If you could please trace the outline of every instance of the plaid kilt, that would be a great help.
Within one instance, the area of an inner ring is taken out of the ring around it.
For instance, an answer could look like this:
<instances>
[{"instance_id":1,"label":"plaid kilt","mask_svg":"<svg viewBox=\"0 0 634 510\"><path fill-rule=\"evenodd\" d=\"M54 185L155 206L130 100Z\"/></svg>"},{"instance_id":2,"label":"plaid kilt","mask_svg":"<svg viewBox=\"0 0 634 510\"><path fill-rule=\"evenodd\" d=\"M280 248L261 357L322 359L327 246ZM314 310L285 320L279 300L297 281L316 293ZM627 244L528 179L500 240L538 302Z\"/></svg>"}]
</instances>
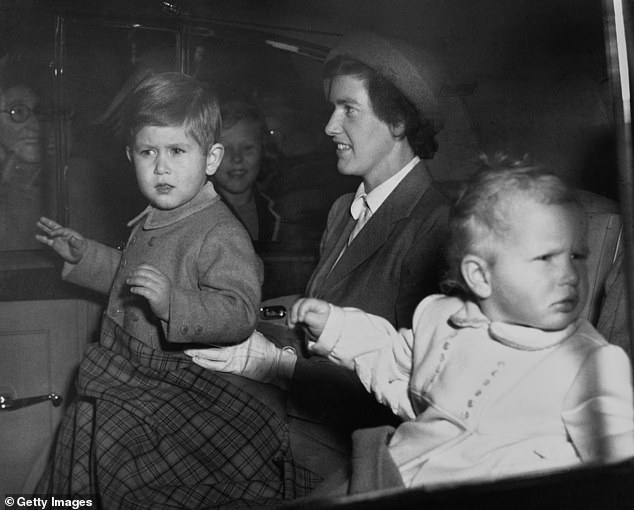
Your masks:
<instances>
[{"instance_id":1,"label":"plaid kilt","mask_svg":"<svg viewBox=\"0 0 634 510\"><path fill-rule=\"evenodd\" d=\"M73 496L90 495L98 499L99 509L216 508L220 509L263 508L305 495L320 481L313 474L294 463L290 452L287 426L275 412L238 387L182 357L155 351L128 335L106 316L99 345L90 345L80 365L77 381L78 397L68 408L60 427L50 464L36 489L36 493Z\"/></svg>"}]
</instances>

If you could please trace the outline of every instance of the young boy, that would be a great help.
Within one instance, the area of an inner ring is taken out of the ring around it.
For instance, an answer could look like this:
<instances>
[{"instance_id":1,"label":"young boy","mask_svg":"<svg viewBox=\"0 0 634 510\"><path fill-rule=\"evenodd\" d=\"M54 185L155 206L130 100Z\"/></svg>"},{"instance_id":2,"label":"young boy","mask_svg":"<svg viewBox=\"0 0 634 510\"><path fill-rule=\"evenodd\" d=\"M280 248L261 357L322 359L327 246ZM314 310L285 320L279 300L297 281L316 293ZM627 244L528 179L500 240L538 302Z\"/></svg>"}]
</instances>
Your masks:
<instances>
[{"instance_id":1,"label":"young boy","mask_svg":"<svg viewBox=\"0 0 634 510\"><path fill-rule=\"evenodd\" d=\"M292 307L290 324L303 323L316 340L309 349L357 372L365 387L406 421L395 430L369 429L355 433L355 452L350 485L329 485L343 491L357 492L391 486L437 486L475 480L486 480L574 466L582 463L619 460L634 455L634 417L629 359L621 348L608 344L586 320L579 318L586 296L586 228L584 215L572 192L555 176L528 165L501 164L476 176L454 205L450 219L449 261L460 296L432 295L422 301L414 312L412 329L395 330L386 320L353 308L339 308L317 299L303 299Z\"/></svg>"},{"instance_id":2,"label":"young boy","mask_svg":"<svg viewBox=\"0 0 634 510\"><path fill-rule=\"evenodd\" d=\"M209 507L229 501L248 501L258 504L282 497L284 468L289 466L286 450L286 429L274 413L227 380L194 365L181 351L189 345L231 345L246 339L254 329L260 297L261 267L247 232L220 199L207 178L217 170L223 156L223 147L214 141L220 130L220 112L215 96L193 78L175 72L151 76L134 91L129 104L129 144L125 150L134 167L140 189L151 205L128 224L133 228L123 252L101 245L47 218L40 219L38 240L54 249L65 260L64 279L110 294L98 345L90 345L78 370L78 400L69 408L61 427L50 469L39 488L53 494L97 496L103 508ZM253 441L253 429L265 440ZM260 474L254 482L254 470Z\"/></svg>"}]
</instances>

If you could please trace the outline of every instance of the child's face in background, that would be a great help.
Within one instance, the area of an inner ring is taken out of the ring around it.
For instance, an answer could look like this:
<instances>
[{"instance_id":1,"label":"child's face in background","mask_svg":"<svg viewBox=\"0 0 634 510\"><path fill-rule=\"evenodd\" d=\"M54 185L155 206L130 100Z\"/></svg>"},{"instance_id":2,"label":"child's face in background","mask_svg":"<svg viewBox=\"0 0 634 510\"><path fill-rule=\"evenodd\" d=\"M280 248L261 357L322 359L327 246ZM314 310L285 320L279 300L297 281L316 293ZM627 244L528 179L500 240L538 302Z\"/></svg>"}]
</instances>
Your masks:
<instances>
[{"instance_id":1,"label":"child's face in background","mask_svg":"<svg viewBox=\"0 0 634 510\"><path fill-rule=\"evenodd\" d=\"M185 204L194 198L204 186L208 176L215 172L222 157L222 147L216 144L207 154L187 132L184 126L172 126L166 127L146 126L137 133L133 146L127 149L129 159L133 162L140 190L153 206L165 210L173 209Z\"/></svg>"},{"instance_id":2,"label":"child's face in background","mask_svg":"<svg viewBox=\"0 0 634 510\"><path fill-rule=\"evenodd\" d=\"M572 205L546 205L522 196L513 199L513 204L508 209L510 230L501 236L496 236L495 258L489 266L490 274L491 296L481 303L483 310L491 320L530 326L546 330L557 330L565 328L578 317L584 306L587 295L587 275L586 260L588 251L585 218L582 212Z\"/></svg>"},{"instance_id":3,"label":"child's face in background","mask_svg":"<svg viewBox=\"0 0 634 510\"><path fill-rule=\"evenodd\" d=\"M260 171L262 156L262 131L258 124L247 120L242 120L228 128L223 128L220 140L225 149L225 154L218 170L214 176L214 184L221 192L240 195L250 190L254 184Z\"/></svg>"}]
</instances>

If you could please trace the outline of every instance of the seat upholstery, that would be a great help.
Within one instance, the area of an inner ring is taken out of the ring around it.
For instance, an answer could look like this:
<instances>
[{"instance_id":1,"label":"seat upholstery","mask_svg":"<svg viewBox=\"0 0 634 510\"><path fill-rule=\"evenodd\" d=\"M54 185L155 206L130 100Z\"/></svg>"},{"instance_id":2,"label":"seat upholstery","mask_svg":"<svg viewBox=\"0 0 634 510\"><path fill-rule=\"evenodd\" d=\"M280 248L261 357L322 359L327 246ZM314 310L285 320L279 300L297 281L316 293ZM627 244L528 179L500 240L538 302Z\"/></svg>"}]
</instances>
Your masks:
<instances>
[{"instance_id":1,"label":"seat upholstery","mask_svg":"<svg viewBox=\"0 0 634 510\"><path fill-rule=\"evenodd\" d=\"M588 298L582 315L596 326L599 317L601 305L604 297L606 277L616 258L620 242L622 230L622 224L617 204L611 200L596 194L585 191L579 191L579 195L586 212L588 221L588 245L590 249L588 260L588 277L589 281Z\"/></svg>"}]
</instances>

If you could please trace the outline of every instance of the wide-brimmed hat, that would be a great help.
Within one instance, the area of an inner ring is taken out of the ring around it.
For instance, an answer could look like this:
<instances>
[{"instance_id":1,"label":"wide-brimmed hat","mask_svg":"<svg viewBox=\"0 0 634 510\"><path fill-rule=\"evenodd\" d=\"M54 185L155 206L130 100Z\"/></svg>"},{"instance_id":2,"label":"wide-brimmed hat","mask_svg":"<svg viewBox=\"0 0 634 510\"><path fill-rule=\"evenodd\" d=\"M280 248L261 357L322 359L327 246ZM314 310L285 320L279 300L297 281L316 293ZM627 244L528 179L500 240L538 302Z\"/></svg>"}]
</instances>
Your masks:
<instances>
[{"instance_id":1,"label":"wide-brimmed hat","mask_svg":"<svg viewBox=\"0 0 634 510\"><path fill-rule=\"evenodd\" d=\"M386 78L413 103L422 118L440 120L441 116L438 100L438 92L441 86L442 72L440 66L430 54L400 39L389 37L366 31L359 31L343 36L331 50L326 58L327 62L338 56L346 56L359 61L375 70Z\"/></svg>"}]
</instances>

